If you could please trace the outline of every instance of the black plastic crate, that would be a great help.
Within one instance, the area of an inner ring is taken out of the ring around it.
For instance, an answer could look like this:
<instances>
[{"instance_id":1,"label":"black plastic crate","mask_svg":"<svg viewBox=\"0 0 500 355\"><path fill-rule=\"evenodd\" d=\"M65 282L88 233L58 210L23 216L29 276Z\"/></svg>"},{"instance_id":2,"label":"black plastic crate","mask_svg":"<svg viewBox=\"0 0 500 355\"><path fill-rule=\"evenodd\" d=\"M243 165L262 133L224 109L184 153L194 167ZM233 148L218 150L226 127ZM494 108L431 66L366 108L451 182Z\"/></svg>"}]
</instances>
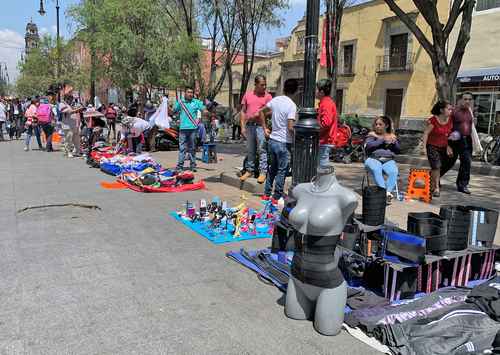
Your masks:
<instances>
[{"instance_id":1,"label":"black plastic crate","mask_svg":"<svg viewBox=\"0 0 500 355\"><path fill-rule=\"evenodd\" d=\"M413 212L408 214L407 227L408 233L425 237L426 241L426 253L438 253L448 249L447 240L447 231L448 221L436 214L431 212Z\"/></svg>"}]
</instances>

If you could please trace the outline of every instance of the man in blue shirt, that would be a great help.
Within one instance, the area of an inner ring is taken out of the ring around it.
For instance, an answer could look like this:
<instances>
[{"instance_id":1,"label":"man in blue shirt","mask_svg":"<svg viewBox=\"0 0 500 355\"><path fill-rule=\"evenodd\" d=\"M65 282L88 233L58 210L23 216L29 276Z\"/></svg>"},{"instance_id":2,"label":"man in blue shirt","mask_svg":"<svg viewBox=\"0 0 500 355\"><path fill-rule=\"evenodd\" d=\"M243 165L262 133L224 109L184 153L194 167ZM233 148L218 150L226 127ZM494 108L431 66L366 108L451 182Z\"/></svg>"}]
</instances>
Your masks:
<instances>
[{"instance_id":1,"label":"man in blue shirt","mask_svg":"<svg viewBox=\"0 0 500 355\"><path fill-rule=\"evenodd\" d=\"M201 115L208 113L202 102L194 97L194 91L192 87L186 87L184 97L177 101L174 106L173 113L180 113L179 140L179 156L177 166L177 171L182 171L184 167L184 163L186 152L189 154L190 164L190 170L196 173L195 142L196 134L198 130L198 126L201 122Z\"/></svg>"}]
</instances>

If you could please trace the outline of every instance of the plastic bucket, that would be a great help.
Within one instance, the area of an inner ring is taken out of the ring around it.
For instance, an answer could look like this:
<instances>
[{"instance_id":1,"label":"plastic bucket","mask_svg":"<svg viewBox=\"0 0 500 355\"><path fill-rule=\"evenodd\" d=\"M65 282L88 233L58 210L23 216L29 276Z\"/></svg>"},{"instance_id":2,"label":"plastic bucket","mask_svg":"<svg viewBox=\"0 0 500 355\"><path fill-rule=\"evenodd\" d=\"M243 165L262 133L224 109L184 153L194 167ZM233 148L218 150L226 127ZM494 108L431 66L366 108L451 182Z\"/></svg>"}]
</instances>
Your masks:
<instances>
[{"instance_id":1,"label":"plastic bucket","mask_svg":"<svg viewBox=\"0 0 500 355\"><path fill-rule=\"evenodd\" d=\"M366 186L363 188L362 199L362 205L363 223L367 225L376 226L383 225L385 221L385 215L387 199L386 189L376 186Z\"/></svg>"}]
</instances>

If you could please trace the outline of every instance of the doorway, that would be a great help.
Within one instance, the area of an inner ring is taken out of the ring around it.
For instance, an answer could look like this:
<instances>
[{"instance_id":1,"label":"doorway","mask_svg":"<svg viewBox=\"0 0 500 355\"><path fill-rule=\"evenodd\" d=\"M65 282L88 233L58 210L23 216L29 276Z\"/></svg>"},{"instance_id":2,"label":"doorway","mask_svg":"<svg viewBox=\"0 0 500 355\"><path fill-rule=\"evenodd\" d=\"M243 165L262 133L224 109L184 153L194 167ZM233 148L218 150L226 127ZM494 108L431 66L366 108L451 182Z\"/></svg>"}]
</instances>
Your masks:
<instances>
[{"instance_id":1,"label":"doorway","mask_svg":"<svg viewBox=\"0 0 500 355\"><path fill-rule=\"evenodd\" d=\"M385 115L392 119L394 126L394 128L398 128L401 115L402 107L403 96L404 90L402 89L387 89L386 93L385 106Z\"/></svg>"}]
</instances>

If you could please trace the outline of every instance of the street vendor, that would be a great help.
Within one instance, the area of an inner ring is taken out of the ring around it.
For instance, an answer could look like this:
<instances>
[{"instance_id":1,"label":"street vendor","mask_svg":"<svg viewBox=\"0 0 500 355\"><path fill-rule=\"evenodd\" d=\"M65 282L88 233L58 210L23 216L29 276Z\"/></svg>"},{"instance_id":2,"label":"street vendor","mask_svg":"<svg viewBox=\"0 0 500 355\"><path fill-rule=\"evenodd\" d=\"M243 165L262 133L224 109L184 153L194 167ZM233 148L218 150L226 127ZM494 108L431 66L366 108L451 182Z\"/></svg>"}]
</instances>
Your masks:
<instances>
[{"instance_id":1,"label":"street vendor","mask_svg":"<svg viewBox=\"0 0 500 355\"><path fill-rule=\"evenodd\" d=\"M150 124L146 121L136 116L137 116L137 109L134 107L130 107L128 111L127 116L121 121L120 141L119 145L122 146L126 141L128 150L138 154L142 153L142 148L145 143L145 136L147 136L147 133L150 128Z\"/></svg>"},{"instance_id":2,"label":"street vendor","mask_svg":"<svg viewBox=\"0 0 500 355\"><path fill-rule=\"evenodd\" d=\"M179 156L177 166L177 171L182 171L184 168L184 162L186 153L189 154L190 164L190 170L196 173L195 144L195 139L200 125L202 125L201 120L202 114L207 116L208 112L202 102L194 97L194 89L191 87L186 87L184 98L182 98L175 103L173 110L174 113L180 113Z\"/></svg>"}]
</instances>

